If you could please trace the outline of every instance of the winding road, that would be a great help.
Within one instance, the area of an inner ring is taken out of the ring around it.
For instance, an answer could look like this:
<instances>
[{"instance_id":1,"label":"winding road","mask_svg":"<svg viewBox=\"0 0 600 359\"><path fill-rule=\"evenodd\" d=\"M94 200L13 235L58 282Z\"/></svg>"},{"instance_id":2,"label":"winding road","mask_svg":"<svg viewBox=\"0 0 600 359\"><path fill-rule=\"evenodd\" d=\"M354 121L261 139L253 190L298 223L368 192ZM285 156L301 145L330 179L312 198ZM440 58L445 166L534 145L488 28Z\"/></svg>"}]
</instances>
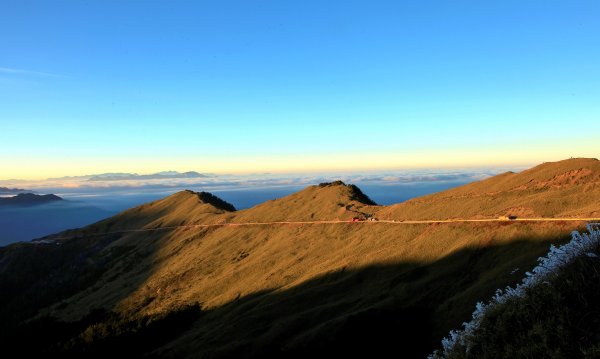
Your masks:
<instances>
[{"instance_id":1,"label":"winding road","mask_svg":"<svg viewBox=\"0 0 600 359\"><path fill-rule=\"evenodd\" d=\"M26 243L39 244L51 244L58 240L62 240L78 238L85 236L98 236L114 234L119 234L149 232L187 228L233 227L254 226L289 225L304 225L327 224L350 224L354 225L365 224L371 225L380 224L407 225L414 224L464 223L506 222L558 222L562 221L579 222L600 222L600 218L575 218L569 217L567 218L527 218L505 219L494 218L480 219L457 219L435 220L377 220L373 221L363 220L354 222L350 220L334 220L312 221L282 221L260 222L246 222L238 223L232 222L205 224L195 224L172 226L113 231L108 232L83 234L77 236L65 237L58 237L36 240Z\"/></svg>"}]
</instances>

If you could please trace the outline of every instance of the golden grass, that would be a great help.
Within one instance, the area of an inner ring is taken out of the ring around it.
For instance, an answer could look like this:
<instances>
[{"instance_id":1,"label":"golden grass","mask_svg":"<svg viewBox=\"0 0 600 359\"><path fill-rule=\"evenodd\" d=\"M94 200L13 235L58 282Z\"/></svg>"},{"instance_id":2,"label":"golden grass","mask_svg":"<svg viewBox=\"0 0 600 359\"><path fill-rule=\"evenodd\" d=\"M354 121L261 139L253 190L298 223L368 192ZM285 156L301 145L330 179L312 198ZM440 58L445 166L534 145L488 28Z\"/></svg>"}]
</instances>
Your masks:
<instances>
[{"instance_id":1,"label":"golden grass","mask_svg":"<svg viewBox=\"0 0 600 359\"><path fill-rule=\"evenodd\" d=\"M327 330L344 327L351 316L369 308L426 308L433 322L429 332L433 346L450 329L466 320L475 302L493 293L496 288L515 282L547 250L550 243L566 240L570 232L584 225L576 222L532 223L517 222L495 223L455 223L400 225L367 222L335 224L283 224L267 226L184 228L152 232L123 234L105 249L127 248L128 254L110 262L110 267L94 285L43 311L68 320L79 319L93 308L108 308L132 315L147 315L168 311L182 305L200 302L211 314L177 341L162 349L162 353L178 355L214 350L226 350L228 338L232 347L276 341L281 348L301 348L311 341L327 339ZM67 236L85 236L94 233L136 228L151 228L199 223L334 220L348 220L355 216L376 213L380 218L401 219L429 219L495 217L510 208L541 216L571 216L598 213L600 166L597 161L579 159L540 166L520 174L505 174L484 181L388 207L368 205L357 199L351 187L342 185L322 187L312 186L295 194L242 211L229 212L204 202L192 192L185 191L127 211L81 230L66 232ZM253 320L261 320L262 325L279 328L252 335Z\"/></svg>"},{"instance_id":2,"label":"golden grass","mask_svg":"<svg viewBox=\"0 0 600 359\"><path fill-rule=\"evenodd\" d=\"M462 218L496 218L502 215L515 215L521 217L600 217L600 162L595 159L572 159L558 162L546 163L520 173L508 173L446 191L417 198L398 204L382 208L376 215L383 219L416 220Z\"/></svg>"}]
</instances>

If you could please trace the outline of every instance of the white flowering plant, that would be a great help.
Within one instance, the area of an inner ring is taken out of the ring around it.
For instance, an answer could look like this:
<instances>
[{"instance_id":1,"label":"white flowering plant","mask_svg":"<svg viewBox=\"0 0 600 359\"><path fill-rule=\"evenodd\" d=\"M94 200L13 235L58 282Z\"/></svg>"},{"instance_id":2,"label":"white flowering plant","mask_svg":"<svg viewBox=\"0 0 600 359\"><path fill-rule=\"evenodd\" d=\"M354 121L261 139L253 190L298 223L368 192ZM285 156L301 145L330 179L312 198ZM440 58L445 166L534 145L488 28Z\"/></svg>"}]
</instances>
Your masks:
<instances>
[{"instance_id":1,"label":"white flowering plant","mask_svg":"<svg viewBox=\"0 0 600 359\"><path fill-rule=\"evenodd\" d=\"M570 264L580 257L597 258L600 251L600 223L591 223L587 225L588 233L572 232L572 238L570 242L558 247L551 245L547 255L538 259L538 265L530 272L526 272L525 277L519 285L497 290L495 294L487 304L478 302L469 322L463 323L463 330L451 330L448 337L442 339L442 350L438 350L427 357L430 359L436 359L457 357L457 353L464 353L458 357L469 356L469 352L473 349L472 344L480 329L481 324L486 314L509 301L518 300L524 297L528 291L537 286L549 283L549 279L559 273L561 269Z\"/></svg>"}]
</instances>

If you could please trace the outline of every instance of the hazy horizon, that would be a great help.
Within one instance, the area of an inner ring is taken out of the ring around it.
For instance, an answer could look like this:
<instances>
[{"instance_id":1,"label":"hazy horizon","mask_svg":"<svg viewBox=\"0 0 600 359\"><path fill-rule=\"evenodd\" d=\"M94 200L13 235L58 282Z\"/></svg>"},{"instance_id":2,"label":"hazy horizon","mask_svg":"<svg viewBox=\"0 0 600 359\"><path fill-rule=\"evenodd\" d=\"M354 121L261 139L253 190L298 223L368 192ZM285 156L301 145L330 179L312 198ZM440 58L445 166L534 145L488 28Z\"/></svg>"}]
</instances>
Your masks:
<instances>
[{"instance_id":1,"label":"hazy horizon","mask_svg":"<svg viewBox=\"0 0 600 359\"><path fill-rule=\"evenodd\" d=\"M211 192L238 191L284 187L300 187L337 180L341 180L347 183L390 186L420 183L469 182L486 178L502 172L523 170L528 167L513 166L511 167L488 167L447 169L443 168L375 171L341 171L290 173L219 174L210 173L194 178L168 178L130 179L90 180L90 177L100 174L53 178L38 180L0 180L1 187L22 189L26 192L32 192L42 194L54 194L68 198L73 197L81 198L101 196L105 193L110 194L120 193L124 195L149 193L157 195L161 195L184 189L198 189Z\"/></svg>"}]
</instances>

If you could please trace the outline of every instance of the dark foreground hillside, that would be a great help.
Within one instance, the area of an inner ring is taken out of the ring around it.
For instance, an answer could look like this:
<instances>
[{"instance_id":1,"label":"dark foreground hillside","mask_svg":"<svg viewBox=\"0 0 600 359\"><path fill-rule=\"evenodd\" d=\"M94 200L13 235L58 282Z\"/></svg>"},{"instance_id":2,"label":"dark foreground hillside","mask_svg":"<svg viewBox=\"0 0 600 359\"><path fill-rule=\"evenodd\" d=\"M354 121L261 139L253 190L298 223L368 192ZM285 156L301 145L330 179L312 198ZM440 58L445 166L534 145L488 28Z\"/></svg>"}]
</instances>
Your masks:
<instances>
[{"instance_id":1,"label":"dark foreground hillside","mask_svg":"<svg viewBox=\"0 0 600 359\"><path fill-rule=\"evenodd\" d=\"M468 323L464 331L455 332L444 342L446 350L438 351L431 359L504 358L600 358L600 230L590 227L591 231L588 237L575 236L571 243L551 252L545 261L541 262L532 275L519 287L511 288L499 293L490 303L477 310L472 322Z\"/></svg>"},{"instance_id":2,"label":"dark foreground hillside","mask_svg":"<svg viewBox=\"0 0 600 359\"><path fill-rule=\"evenodd\" d=\"M504 284L512 283L511 276L505 275L503 280L490 278L496 258L512 253L543 251L551 241L541 240L539 251L534 243L524 239L505 245L491 246L484 249L463 249L430 264L411 262L371 266L355 270L340 270L311 280L286 290L258 292L238 299L217 308L205 309L199 303L175 306L159 314L138 315L157 298L149 297L137 308L130 308L124 312L93 309L77 321L65 321L50 315L45 315L5 333L0 345L9 352L16 350L31 355L55 355L61 357L103 357L111 353L124 353L135 358L151 354L158 357L243 358L302 358L323 355L353 357L387 357L387 353L400 351L403 358L423 358L436 346L443 331L457 323L451 311L465 317L479 295L490 295L493 285L481 287L481 281ZM36 346L26 345L32 338L36 338Z\"/></svg>"}]
</instances>

